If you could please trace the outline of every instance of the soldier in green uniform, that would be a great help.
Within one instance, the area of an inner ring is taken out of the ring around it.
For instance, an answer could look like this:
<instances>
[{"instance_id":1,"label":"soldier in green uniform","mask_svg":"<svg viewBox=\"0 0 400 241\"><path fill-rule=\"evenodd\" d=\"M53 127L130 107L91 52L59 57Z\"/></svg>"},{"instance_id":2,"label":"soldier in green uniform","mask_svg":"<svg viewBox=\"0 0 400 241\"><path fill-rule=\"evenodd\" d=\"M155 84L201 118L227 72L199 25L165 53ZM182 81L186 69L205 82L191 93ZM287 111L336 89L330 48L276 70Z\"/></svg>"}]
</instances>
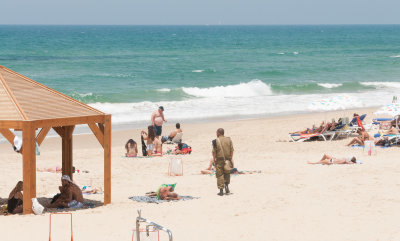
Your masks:
<instances>
[{"instance_id":1,"label":"soldier in green uniform","mask_svg":"<svg viewBox=\"0 0 400 241\"><path fill-rule=\"evenodd\" d=\"M230 165L230 169L234 167L232 158L234 151L232 142L230 137L224 137L224 128L219 128L217 131L217 139L212 141L213 151L212 149L213 159L215 164L216 170L217 185L220 192L217 194L221 196L224 195L223 190L225 188L226 195L230 193L229 189L230 179L230 171L223 167L227 164L225 163L227 160Z\"/></svg>"}]
</instances>

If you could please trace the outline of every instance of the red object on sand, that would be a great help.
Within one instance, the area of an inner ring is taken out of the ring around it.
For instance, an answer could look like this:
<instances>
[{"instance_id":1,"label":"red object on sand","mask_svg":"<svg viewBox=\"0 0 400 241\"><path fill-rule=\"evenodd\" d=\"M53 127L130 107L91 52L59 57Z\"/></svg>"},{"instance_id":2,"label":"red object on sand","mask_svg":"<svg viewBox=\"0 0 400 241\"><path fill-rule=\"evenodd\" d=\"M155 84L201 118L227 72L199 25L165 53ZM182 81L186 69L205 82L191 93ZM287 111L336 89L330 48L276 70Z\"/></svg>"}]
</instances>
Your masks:
<instances>
[{"instance_id":1,"label":"red object on sand","mask_svg":"<svg viewBox=\"0 0 400 241\"><path fill-rule=\"evenodd\" d=\"M356 116L357 124L358 126L362 128L362 132L363 131L366 129L363 127L362 121L361 121L359 116Z\"/></svg>"}]
</instances>

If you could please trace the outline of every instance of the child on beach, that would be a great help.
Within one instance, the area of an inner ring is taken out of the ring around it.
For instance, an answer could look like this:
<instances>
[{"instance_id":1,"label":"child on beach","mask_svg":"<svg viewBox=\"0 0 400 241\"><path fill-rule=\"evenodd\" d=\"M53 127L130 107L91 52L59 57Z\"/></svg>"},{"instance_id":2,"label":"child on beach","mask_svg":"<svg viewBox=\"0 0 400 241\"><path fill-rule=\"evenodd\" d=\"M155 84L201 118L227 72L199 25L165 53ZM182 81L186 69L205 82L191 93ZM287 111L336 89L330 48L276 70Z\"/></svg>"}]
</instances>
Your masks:
<instances>
[{"instance_id":1,"label":"child on beach","mask_svg":"<svg viewBox=\"0 0 400 241\"><path fill-rule=\"evenodd\" d=\"M129 139L125 146L126 152L126 157L136 157L138 152L137 145L137 144L133 139Z\"/></svg>"}]
</instances>

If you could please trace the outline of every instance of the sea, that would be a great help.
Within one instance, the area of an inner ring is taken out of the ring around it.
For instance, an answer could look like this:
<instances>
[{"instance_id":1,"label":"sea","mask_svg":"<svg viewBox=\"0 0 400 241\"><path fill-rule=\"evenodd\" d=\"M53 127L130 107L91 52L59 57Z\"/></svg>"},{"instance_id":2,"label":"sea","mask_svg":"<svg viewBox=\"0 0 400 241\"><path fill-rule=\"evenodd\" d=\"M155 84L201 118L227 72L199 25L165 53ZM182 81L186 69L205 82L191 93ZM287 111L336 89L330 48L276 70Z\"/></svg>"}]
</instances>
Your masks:
<instances>
[{"instance_id":1,"label":"sea","mask_svg":"<svg viewBox=\"0 0 400 241\"><path fill-rule=\"evenodd\" d=\"M112 114L112 124L117 127L144 127L150 123L150 114L162 105L165 109L164 113L168 123L184 123L223 120L245 119L292 114L369 107L378 107L390 103L394 96L400 95L400 25L313 25L271 26L92 26L0 25L0 64L104 112Z\"/></svg>"}]
</instances>

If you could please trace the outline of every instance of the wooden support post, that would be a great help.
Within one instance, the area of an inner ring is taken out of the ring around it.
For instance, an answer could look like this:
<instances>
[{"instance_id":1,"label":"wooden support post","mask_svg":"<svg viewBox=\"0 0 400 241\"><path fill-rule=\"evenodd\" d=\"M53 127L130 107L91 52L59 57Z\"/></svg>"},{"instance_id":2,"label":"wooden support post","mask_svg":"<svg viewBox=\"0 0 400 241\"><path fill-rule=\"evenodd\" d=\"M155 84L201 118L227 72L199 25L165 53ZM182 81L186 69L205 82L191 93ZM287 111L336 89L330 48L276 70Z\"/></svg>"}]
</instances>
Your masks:
<instances>
[{"instance_id":1,"label":"wooden support post","mask_svg":"<svg viewBox=\"0 0 400 241\"><path fill-rule=\"evenodd\" d=\"M61 128L63 133L62 138L62 174L65 175L69 175L72 181L73 179L73 136L72 134L75 127L76 126L65 126Z\"/></svg>"},{"instance_id":2,"label":"wooden support post","mask_svg":"<svg viewBox=\"0 0 400 241\"><path fill-rule=\"evenodd\" d=\"M24 148L23 156L23 194L24 192L23 199L23 214L28 214L32 213L32 198L36 197L36 162L35 143L36 135L35 130L34 123L30 121L25 121L23 124L23 150Z\"/></svg>"},{"instance_id":3,"label":"wooden support post","mask_svg":"<svg viewBox=\"0 0 400 241\"><path fill-rule=\"evenodd\" d=\"M104 130L104 139L103 143L104 151L104 204L110 204L111 202L111 115L106 115L105 117Z\"/></svg>"}]
</instances>

